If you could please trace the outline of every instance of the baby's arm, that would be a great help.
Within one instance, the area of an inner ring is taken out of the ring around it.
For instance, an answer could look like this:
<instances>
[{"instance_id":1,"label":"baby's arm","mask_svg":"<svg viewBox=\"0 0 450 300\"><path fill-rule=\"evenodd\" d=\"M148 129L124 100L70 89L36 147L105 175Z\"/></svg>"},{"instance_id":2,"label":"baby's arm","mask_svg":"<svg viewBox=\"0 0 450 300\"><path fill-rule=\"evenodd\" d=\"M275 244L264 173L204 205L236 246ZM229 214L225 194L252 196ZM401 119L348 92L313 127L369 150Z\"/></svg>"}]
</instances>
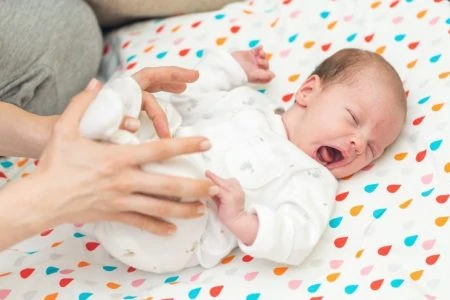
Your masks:
<instances>
[{"instance_id":1,"label":"baby's arm","mask_svg":"<svg viewBox=\"0 0 450 300\"><path fill-rule=\"evenodd\" d=\"M264 50L262 46L258 46L258 47L250 50L236 51L231 54L233 57L240 65L245 72L250 83L268 83L274 78L275 74L269 70L269 62L268 57Z\"/></svg>"},{"instance_id":2,"label":"baby's arm","mask_svg":"<svg viewBox=\"0 0 450 300\"><path fill-rule=\"evenodd\" d=\"M199 77L195 82L188 84L186 91L182 94L202 93L222 91L229 91L237 87L248 83L248 79L245 72L238 62L233 57L231 54L221 49L213 48L209 48L204 50L203 56L195 68L199 72Z\"/></svg>"},{"instance_id":3,"label":"baby's arm","mask_svg":"<svg viewBox=\"0 0 450 300\"><path fill-rule=\"evenodd\" d=\"M253 244L257 234L259 225L257 216L254 214L245 212L244 207L244 193L239 183L236 179L223 179L209 171L207 171L206 176L214 182L215 186L211 187L210 191L210 195L215 202L218 208L218 216L221 222L242 242L247 245Z\"/></svg>"},{"instance_id":4,"label":"baby's arm","mask_svg":"<svg viewBox=\"0 0 450 300\"><path fill-rule=\"evenodd\" d=\"M276 262L294 265L298 265L307 257L318 242L329 218L333 204L337 183L332 177L316 177L316 172L302 172L291 177L280 192L271 203L254 203L245 212L243 207L243 197L235 197L235 204L226 204L231 201L226 198L226 192L222 192L225 196L221 196L219 206L218 211L219 217L229 229L238 239L239 246L242 251L257 258L265 258ZM214 180L211 176L207 176L217 185L219 181ZM235 191L228 194L239 195Z\"/></svg>"},{"instance_id":5,"label":"baby's arm","mask_svg":"<svg viewBox=\"0 0 450 300\"><path fill-rule=\"evenodd\" d=\"M202 58L196 68L199 73L199 79L193 83L189 84L185 92L180 95L171 95L169 101L172 103L183 118L195 118L213 109L212 102L217 101L224 96L223 92L227 92L237 87L245 85L249 82L260 83L267 83L275 76L269 69L267 57L261 46L255 49L243 51L236 51L231 54L219 49L206 49Z\"/></svg>"},{"instance_id":6,"label":"baby's arm","mask_svg":"<svg viewBox=\"0 0 450 300\"><path fill-rule=\"evenodd\" d=\"M228 53L220 49L206 49L202 58L199 63L195 68L199 73L199 79L193 83L189 84L185 94L195 92L228 91L234 88L249 83L268 83L273 79L274 75L269 69L268 57L264 51L262 45L254 49L238 51Z\"/></svg>"}]
</instances>

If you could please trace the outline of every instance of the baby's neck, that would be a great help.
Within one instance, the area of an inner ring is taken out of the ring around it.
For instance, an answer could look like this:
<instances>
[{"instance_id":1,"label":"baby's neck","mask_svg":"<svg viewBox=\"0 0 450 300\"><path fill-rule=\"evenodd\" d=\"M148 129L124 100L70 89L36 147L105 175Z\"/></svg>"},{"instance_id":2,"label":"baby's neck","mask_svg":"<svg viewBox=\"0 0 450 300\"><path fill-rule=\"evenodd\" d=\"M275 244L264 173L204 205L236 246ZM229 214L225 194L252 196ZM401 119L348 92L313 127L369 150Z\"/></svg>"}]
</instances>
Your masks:
<instances>
[{"instance_id":1,"label":"baby's neck","mask_svg":"<svg viewBox=\"0 0 450 300\"><path fill-rule=\"evenodd\" d=\"M285 131L289 141L293 142L295 145L295 134L296 128L298 125L299 120L301 120L301 116L303 115L303 110L302 112L299 106L298 108L295 104L292 106L286 111L280 114L281 115L281 119L285 129Z\"/></svg>"},{"instance_id":2,"label":"baby's neck","mask_svg":"<svg viewBox=\"0 0 450 300\"><path fill-rule=\"evenodd\" d=\"M281 117L282 124L283 124L286 135L289 141L291 141L291 137L290 132L288 125L287 121L286 123L285 113L284 113L280 115Z\"/></svg>"}]
</instances>

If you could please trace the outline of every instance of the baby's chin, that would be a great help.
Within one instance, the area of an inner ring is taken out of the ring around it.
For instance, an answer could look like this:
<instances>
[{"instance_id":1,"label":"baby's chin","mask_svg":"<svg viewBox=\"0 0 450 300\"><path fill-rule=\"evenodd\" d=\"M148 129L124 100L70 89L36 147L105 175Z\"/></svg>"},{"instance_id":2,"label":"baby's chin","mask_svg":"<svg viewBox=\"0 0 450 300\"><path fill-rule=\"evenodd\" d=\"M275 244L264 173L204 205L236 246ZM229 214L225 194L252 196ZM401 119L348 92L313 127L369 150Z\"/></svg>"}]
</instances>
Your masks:
<instances>
[{"instance_id":1,"label":"baby's chin","mask_svg":"<svg viewBox=\"0 0 450 300\"><path fill-rule=\"evenodd\" d=\"M360 171L363 167L359 168L353 168L355 167L350 168L346 166L343 167L333 168L331 168L331 169L327 167L332 174L333 174L336 179L348 179L354 175L356 173Z\"/></svg>"},{"instance_id":2,"label":"baby's chin","mask_svg":"<svg viewBox=\"0 0 450 300\"><path fill-rule=\"evenodd\" d=\"M333 174L335 178L340 179L344 179L349 177L353 175L354 173L347 172L343 172L340 170L334 169L330 169L328 168L332 174Z\"/></svg>"},{"instance_id":3,"label":"baby's chin","mask_svg":"<svg viewBox=\"0 0 450 300\"><path fill-rule=\"evenodd\" d=\"M351 175L355 173L356 172L351 172L345 167L335 167L328 165L317 158L314 158L317 162L329 170L333 175L336 179L344 179L351 176Z\"/></svg>"}]
</instances>

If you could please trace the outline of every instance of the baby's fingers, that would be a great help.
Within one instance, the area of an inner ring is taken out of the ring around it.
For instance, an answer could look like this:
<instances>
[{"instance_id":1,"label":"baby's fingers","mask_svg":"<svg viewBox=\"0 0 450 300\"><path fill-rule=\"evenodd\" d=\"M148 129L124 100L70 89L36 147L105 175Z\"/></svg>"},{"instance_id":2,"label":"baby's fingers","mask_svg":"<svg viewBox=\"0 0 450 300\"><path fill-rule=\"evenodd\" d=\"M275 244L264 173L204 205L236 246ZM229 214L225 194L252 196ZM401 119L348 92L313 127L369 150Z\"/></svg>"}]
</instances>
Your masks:
<instances>
[{"instance_id":1,"label":"baby's fingers","mask_svg":"<svg viewBox=\"0 0 450 300\"><path fill-rule=\"evenodd\" d=\"M257 57L257 63L258 67L262 69L267 70L269 69L269 61L265 58Z\"/></svg>"},{"instance_id":2,"label":"baby's fingers","mask_svg":"<svg viewBox=\"0 0 450 300\"><path fill-rule=\"evenodd\" d=\"M251 82L256 83L267 83L271 81L275 76L276 75L272 72L267 70L257 69L258 70L254 70L250 75Z\"/></svg>"},{"instance_id":3,"label":"baby's fingers","mask_svg":"<svg viewBox=\"0 0 450 300\"><path fill-rule=\"evenodd\" d=\"M217 195L221 197L221 198L226 197L227 197L238 194L242 192L242 188L239 182L236 178L232 178L226 179L221 178L210 171L206 171L206 176L214 182L217 185L215 186L210 187L209 191L209 195L212 196Z\"/></svg>"},{"instance_id":4,"label":"baby's fingers","mask_svg":"<svg viewBox=\"0 0 450 300\"><path fill-rule=\"evenodd\" d=\"M224 194L223 188L222 190L219 186L211 186L209 189L209 196L214 197L216 197L221 198Z\"/></svg>"},{"instance_id":5,"label":"baby's fingers","mask_svg":"<svg viewBox=\"0 0 450 300\"><path fill-rule=\"evenodd\" d=\"M259 45L259 46L253 49L254 53L255 53L255 57L260 57L261 55L265 55L264 54L263 46L261 45Z\"/></svg>"},{"instance_id":6,"label":"baby's fingers","mask_svg":"<svg viewBox=\"0 0 450 300\"><path fill-rule=\"evenodd\" d=\"M208 178L219 187L228 191L229 191L228 187L229 185L227 180L220 177L208 170L208 171L205 172L206 177Z\"/></svg>"},{"instance_id":7,"label":"baby's fingers","mask_svg":"<svg viewBox=\"0 0 450 300\"><path fill-rule=\"evenodd\" d=\"M220 206L221 202L221 199L223 199L223 197L221 194L222 191L221 190L218 186L211 186L209 190L209 196L214 202L217 206Z\"/></svg>"}]
</instances>

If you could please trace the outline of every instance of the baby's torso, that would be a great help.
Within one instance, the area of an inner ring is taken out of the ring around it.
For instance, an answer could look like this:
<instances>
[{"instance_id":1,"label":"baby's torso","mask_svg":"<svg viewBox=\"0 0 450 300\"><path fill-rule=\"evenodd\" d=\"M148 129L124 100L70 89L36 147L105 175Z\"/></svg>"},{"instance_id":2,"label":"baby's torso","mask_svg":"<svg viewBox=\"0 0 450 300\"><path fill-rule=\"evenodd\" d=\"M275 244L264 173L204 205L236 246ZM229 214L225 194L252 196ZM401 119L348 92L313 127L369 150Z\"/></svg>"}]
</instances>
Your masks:
<instances>
[{"instance_id":1,"label":"baby's torso","mask_svg":"<svg viewBox=\"0 0 450 300\"><path fill-rule=\"evenodd\" d=\"M298 198L298 192L286 188L290 179L299 174L304 174L303 178L313 178L329 182L332 175L323 167L289 141L281 117L273 113L269 105L256 105L259 97L251 92L235 90L228 93L218 93L219 102L213 110L204 109L199 111L195 118L184 120L175 132L176 137L195 136L206 136L211 142L212 146L210 150L196 156L201 158L202 169L211 171L224 178L236 178L242 187L245 194L245 206L248 210L255 203L276 209L277 203L276 199L293 197ZM196 250L198 262L206 268L216 264L237 245L237 240L219 221L215 213L209 212L204 232ZM322 199L323 203L318 203L323 215L328 216L333 206L332 199ZM210 209L215 211L215 204L209 202ZM296 201L311 201L308 199L292 199ZM210 99L212 103L217 103L217 99Z\"/></svg>"},{"instance_id":2,"label":"baby's torso","mask_svg":"<svg viewBox=\"0 0 450 300\"><path fill-rule=\"evenodd\" d=\"M200 110L197 116L188 120L183 120L180 126L175 132L175 136L179 137L194 136L205 136L211 141L212 147L209 151L201 154L204 169L208 169L224 178L236 178L240 183L246 195L246 207L255 201L269 202L279 191L283 186L284 182L297 172L318 172L318 167L322 172L324 168L290 142L287 137L281 116L275 114L269 104L256 101L267 101L267 98L256 91L247 87L242 87L229 92L221 92L200 95L204 97L211 97L210 102L215 106L212 110L204 109Z\"/></svg>"}]
</instances>

